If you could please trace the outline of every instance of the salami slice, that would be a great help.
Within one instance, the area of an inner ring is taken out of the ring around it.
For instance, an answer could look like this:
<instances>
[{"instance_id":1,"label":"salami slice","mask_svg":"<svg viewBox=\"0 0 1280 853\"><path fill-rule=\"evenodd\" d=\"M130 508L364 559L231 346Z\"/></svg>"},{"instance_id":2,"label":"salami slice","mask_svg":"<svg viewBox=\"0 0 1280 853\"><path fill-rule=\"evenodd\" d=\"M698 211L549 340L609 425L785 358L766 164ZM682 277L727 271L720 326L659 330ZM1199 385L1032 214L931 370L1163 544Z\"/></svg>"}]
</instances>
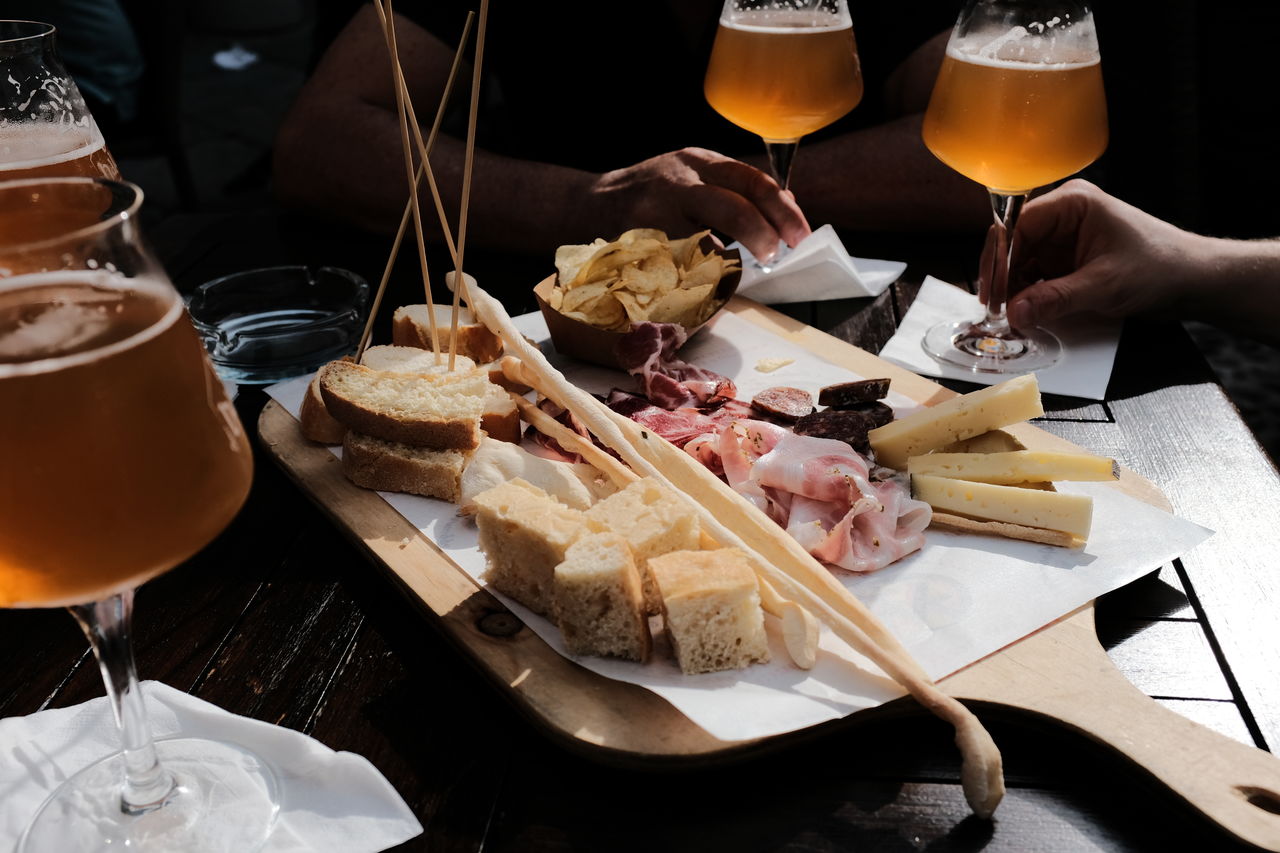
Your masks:
<instances>
[{"instance_id":1,"label":"salami slice","mask_svg":"<svg viewBox=\"0 0 1280 853\"><path fill-rule=\"evenodd\" d=\"M842 409L861 403L867 403L882 399L888 394L890 379L869 379L836 384L820 389L818 401L820 405Z\"/></svg>"},{"instance_id":2,"label":"salami slice","mask_svg":"<svg viewBox=\"0 0 1280 853\"><path fill-rule=\"evenodd\" d=\"M881 403L858 403L859 408L846 410L828 409L816 412L799 419L793 428L796 434L834 439L847 443L855 450L866 455L870 450L867 432L892 420L892 409Z\"/></svg>"},{"instance_id":3,"label":"salami slice","mask_svg":"<svg viewBox=\"0 0 1280 853\"><path fill-rule=\"evenodd\" d=\"M751 407L764 415L786 423L792 423L814 411L813 397L810 393L801 389L783 386L776 386L761 391L752 398Z\"/></svg>"}]
</instances>

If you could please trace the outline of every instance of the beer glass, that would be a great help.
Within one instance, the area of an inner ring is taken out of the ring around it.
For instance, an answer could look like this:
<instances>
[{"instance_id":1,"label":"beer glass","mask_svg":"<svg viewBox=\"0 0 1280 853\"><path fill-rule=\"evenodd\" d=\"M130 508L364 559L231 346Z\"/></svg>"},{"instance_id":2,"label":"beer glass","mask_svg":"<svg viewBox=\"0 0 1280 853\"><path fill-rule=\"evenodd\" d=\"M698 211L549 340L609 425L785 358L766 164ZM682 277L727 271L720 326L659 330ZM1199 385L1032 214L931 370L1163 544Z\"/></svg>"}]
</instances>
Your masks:
<instances>
[{"instance_id":1,"label":"beer glass","mask_svg":"<svg viewBox=\"0 0 1280 853\"><path fill-rule=\"evenodd\" d=\"M119 179L118 169L74 81L66 71L56 52L54 27L44 23L6 20L0 22L0 180L53 176L83 176Z\"/></svg>"},{"instance_id":2,"label":"beer glass","mask_svg":"<svg viewBox=\"0 0 1280 853\"><path fill-rule=\"evenodd\" d=\"M55 178L0 182L0 447L6 448L0 494L0 607L68 607L91 642L120 729L122 750L68 778L40 807L18 850L254 850L267 838L277 813L274 776L264 761L234 745L196 739L151 740L129 642L133 588L194 555L229 523L248 494L253 463L246 435L184 311L181 299L139 239L137 213L143 196L136 186L99 178Z\"/></svg>"},{"instance_id":3,"label":"beer glass","mask_svg":"<svg viewBox=\"0 0 1280 853\"><path fill-rule=\"evenodd\" d=\"M788 187L792 163L801 138L828 125L850 112L862 99L863 84L851 20L845 0L725 0L704 83L704 95L712 108L732 123L762 137L775 179L784 190Z\"/></svg>"},{"instance_id":4,"label":"beer glass","mask_svg":"<svg viewBox=\"0 0 1280 853\"><path fill-rule=\"evenodd\" d=\"M994 218L990 269L980 270L984 319L940 324L929 330L922 345L934 357L983 373L1021 373L1048 367L1059 359L1063 348L1056 337L1042 328L1012 330L1006 315L1009 262L1018 216L1030 191L1067 177L1094 161L1107 146L1108 128L1096 32L1090 6L1077 2L1026 2L1022 0L969 0L955 24L923 123L923 142L940 160L963 175L988 187Z\"/></svg>"}]
</instances>

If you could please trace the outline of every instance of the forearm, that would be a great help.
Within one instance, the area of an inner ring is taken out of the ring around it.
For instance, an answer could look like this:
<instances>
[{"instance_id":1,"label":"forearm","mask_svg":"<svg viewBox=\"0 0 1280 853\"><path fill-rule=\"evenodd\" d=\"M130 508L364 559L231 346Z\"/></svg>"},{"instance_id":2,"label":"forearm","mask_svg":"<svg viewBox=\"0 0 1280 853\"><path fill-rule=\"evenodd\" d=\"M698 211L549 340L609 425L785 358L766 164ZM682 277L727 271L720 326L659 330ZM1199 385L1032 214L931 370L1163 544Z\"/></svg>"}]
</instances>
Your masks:
<instances>
[{"instance_id":1,"label":"forearm","mask_svg":"<svg viewBox=\"0 0 1280 853\"><path fill-rule=\"evenodd\" d=\"M1250 336L1274 346L1280 346L1280 240L1243 241L1200 237L1196 262L1190 266L1190 273L1183 284L1184 295L1178 311L1186 319L1200 320Z\"/></svg>"},{"instance_id":2,"label":"forearm","mask_svg":"<svg viewBox=\"0 0 1280 853\"><path fill-rule=\"evenodd\" d=\"M399 125L394 113L378 105L358 102L329 107L312 105L299 115L289 117L278 141L275 168L276 192L283 200L295 206L320 209L356 226L386 233L394 231L403 213L408 186ZM468 245L544 254L566 241L591 238L578 201L595 176L589 173L548 164L517 160L477 150L468 221ZM431 159L452 233L457 231L465 150L463 142L441 134ZM424 233L435 242L444 239L436 211L424 179L420 196Z\"/></svg>"},{"instance_id":3,"label":"forearm","mask_svg":"<svg viewBox=\"0 0 1280 853\"><path fill-rule=\"evenodd\" d=\"M831 223L838 228L879 231L975 231L989 225L991 214L985 191L938 161L923 144L920 134L922 115L916 114L812 145L801 142L790 185L801 207L813 225Z\"/></svg>"}]
</instances>

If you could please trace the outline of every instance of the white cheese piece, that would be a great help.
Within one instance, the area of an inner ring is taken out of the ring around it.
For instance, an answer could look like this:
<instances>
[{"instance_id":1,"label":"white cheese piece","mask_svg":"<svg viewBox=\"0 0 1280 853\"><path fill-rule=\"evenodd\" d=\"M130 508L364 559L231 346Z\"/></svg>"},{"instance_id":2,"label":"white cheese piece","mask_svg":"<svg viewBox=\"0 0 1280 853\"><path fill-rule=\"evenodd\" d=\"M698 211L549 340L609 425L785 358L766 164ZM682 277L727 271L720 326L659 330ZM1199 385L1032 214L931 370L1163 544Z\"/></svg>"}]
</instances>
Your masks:
<instances>
[{"instance_id":1,"label":"white cheese piece","mask_svg":"<svg viewBox=\"0 0 1280 853\"><path fill-rule=\"evenodd\" d=\"M794 363L794 359L781 357L761 358L756 364L754 369L758 372L767 373L771 373L787 365Z\"/></svg>"},{"instance_id":2,"label":"white cheese piece","mask_svg":"<svg viewBox=\"0 0 1280 853\"><path fill-rule=\"evenodd\" d=\"M908 473L932 475L963 480L997 484L1037 483L1057 481L1105 481L1118 479L1118 466L1116 460L1085 454L1021 450L1009 452L981 453L935 453L909 458Z\"/></svg>"},{"instance_id":3,"label":"white cheese piece","mask_svg":"<svg viewBox=\"0 0 1280 853\"><path fill-rule=\"evenodd\" d=\"M1088 539L1092 514L1092 497L958 480L928 475L912 475L912 495L940 511L954 513L981 520L996 521L1069 533L1082 539Z\"/></svg>"},{"instance_id":4,"label":"white cheese piece","mask_svg":"<svg viewBox=\"0 0 1280 853\"><path fill-rule=\"evenodd\" d=\"M903 471L910 457L924 454L961 440L1012 424L1044 415L1035 374L1027 374L1002 383L957 397L870 431L868 435L878 463Z\"/></svg>"}]
</instances>

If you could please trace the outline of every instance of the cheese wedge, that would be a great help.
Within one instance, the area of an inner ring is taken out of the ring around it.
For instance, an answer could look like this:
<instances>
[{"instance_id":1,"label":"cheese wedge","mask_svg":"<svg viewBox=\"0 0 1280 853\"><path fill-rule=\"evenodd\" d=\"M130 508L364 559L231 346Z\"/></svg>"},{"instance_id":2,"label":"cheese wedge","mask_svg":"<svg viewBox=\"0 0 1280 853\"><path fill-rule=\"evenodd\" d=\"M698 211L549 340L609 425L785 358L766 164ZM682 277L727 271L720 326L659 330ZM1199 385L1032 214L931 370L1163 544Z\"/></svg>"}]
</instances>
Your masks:
<instances>
[{"instance_id":1,"label":"cheese wedge","mask_svg":"<svg viewBox=\"0 0 1280 853\"><path fill-rule=\"evenodd\" d=\"M910 457L921 455L982 433L1043 415L1038 386L1034 374L1027 374L984 389L960 396L870 431L868 435L878 463L903 471Z\"/></svg>"},{"instance_id":2,"label":"cheese wedge","mask_svg":"<svg viewBox=\"0 0 1280 853\"><path fill-rule=\"evenodd\" d=\"M911 475L924 474L970 481L998 484L1039 483L1057 481L1107 481L1118 479L1118 466L1115 460L1084 454L1022 450L1009 452L981 453L935 453L909 458L908 471Z\"/></svg>"},{"instance_id":3,"label":"cheese wedge","mask_svg":"<svg viewBox=\"0 0 1280 853\"><path fill-rule=\"evenodd\" d=\"M1088 538L1092 513L1092 497L951 479L930 475L912 475L913 496L944 512L960 514L974 519L995 521L1064 532L1084 540Z\"/></svg>"}]
</instances>

